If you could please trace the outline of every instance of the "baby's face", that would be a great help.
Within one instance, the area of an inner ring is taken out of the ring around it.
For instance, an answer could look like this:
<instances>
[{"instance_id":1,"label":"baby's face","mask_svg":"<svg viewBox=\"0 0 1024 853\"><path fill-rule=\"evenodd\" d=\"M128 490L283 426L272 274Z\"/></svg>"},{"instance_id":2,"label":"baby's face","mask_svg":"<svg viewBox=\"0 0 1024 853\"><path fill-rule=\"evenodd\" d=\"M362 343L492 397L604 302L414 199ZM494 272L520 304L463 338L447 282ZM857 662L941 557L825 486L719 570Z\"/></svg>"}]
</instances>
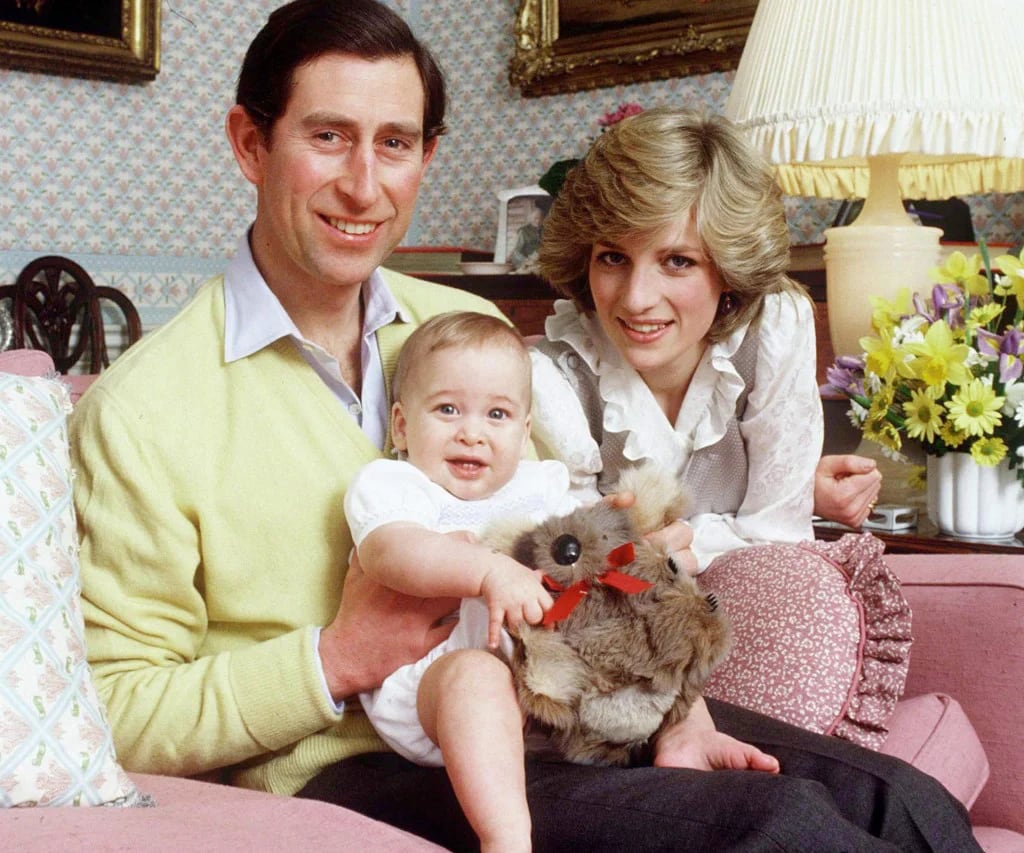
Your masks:
<instances>
[{"instance_id":1,"label":"baby's face","mask_svg":"<svg viewBox=\"0 0 1024 853\"><path fill-rule=\"evenodd\" d=\"M489 497L511 480L528 443L530 419L529 362L507 346L484 345L467 349L451 348L438 350L413 367L404 384L401 400L392 409L392 436L395 447L406 452L409 461L454 496L467 501Z\"/></svg>"}]
</instances>

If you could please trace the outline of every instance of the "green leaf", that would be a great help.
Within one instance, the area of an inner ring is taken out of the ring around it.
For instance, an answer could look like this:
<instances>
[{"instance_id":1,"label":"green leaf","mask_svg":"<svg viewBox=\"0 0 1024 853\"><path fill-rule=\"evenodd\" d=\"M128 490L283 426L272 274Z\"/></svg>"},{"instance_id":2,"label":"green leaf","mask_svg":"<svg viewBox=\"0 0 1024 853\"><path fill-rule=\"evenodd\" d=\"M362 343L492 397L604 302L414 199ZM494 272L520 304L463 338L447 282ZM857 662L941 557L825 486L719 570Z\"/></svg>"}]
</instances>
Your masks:
<instances>
[{"instance_id":1,"label":"green leaf","mask_svg":"<svg viewBox=\"0 0 1024 853\"><path fill-rule=\"evenodd\" d=\"M576 166L579 162L579 158L571 158L558 161L553 164L538 181L538 185L552 196L553 198L557 196L570 170Z\"/></svg>"}]
</instances>

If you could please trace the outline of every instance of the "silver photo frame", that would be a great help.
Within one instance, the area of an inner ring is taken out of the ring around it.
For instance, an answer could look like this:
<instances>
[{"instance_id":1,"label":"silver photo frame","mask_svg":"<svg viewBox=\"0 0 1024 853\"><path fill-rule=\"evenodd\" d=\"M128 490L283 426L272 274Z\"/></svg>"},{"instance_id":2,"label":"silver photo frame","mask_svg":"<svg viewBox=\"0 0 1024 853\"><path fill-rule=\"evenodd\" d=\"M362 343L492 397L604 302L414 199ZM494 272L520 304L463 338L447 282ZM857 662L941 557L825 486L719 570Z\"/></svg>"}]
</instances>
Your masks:
<instances>
[{"instance_id":1,"label":"silver photo frame","mask_svg":"<svg viewBox=\"0 0 1024 853\"><path fill-rule=\"evenodd\" d=\"M540 232L553 200L551 196L538 185L521 187L498 191L499 206L498 229L495 245L494 262L500 264L510 264L514 269L522 266L535 256L539 246Z\"/></svg>"}]
</instances>

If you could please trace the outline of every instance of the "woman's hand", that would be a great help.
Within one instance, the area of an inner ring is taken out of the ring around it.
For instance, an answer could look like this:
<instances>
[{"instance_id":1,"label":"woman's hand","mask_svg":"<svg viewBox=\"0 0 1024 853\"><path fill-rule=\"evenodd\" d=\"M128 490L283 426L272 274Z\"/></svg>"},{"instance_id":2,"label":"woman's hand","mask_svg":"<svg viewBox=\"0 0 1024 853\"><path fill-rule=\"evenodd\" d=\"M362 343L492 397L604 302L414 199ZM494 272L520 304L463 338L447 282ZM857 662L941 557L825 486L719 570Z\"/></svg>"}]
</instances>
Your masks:
<instances>
[{"instance_id":1,"label":"woman's hand","mask_svg":"<svg viewBox=\"0 0 1024 853\"><path fill-rule=\"evenodd\" d=\"M858 527L867 519L874 507L881 487L882 477L873 459L855 455L826 455L821 458L815 471L814 502L814 512L818 516L853 527Z\"/></svg>"},{"instance_id":2,"label":"woman's hand","mask_svg":"<svg viewBox=\"0 0 1024 853\"><path fill-rule=\"evenodd\" d=\"M659 530L650 532L644 537L647 541L663 550L670 558L678 571L693 576L698 574L698 562L690 548L693 540L693 531L689 524L681 520L676 520ZM604 500L611 506L618 509L627 509L635 503L635 495L627 490L605 496Z\"/></svg>"}]
</instances>

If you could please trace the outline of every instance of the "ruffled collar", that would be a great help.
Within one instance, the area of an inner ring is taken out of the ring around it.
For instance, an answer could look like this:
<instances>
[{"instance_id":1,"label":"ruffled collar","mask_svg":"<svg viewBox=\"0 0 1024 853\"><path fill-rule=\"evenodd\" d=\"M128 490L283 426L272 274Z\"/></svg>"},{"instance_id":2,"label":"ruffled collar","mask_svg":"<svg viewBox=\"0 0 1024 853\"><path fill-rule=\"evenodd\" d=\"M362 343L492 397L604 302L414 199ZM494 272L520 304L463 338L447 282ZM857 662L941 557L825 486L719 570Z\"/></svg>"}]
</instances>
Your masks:
<instances>
[{"instance_id":1,"label":"ruffled collar","mask_svg":"<svg viewBox=\"0 0 1024 853\"><path fill-rule=\"evenodd\" d=\"M694 375L674 427L670 425L652 393L637 372L624 359L604 333L595 317L579 311L572 301L555 301L555 313L546 320L545 334L548 339L570 346L597 378L600 397L604 402L603 425L606 432L626 434L624 454L629 461L652 460L664 466L678 467L696 450L715 444L723 437L745 384L731 360L746 336L749 324L737 329L727 338L708 347Z\"/></svg>"}]
</instances>

